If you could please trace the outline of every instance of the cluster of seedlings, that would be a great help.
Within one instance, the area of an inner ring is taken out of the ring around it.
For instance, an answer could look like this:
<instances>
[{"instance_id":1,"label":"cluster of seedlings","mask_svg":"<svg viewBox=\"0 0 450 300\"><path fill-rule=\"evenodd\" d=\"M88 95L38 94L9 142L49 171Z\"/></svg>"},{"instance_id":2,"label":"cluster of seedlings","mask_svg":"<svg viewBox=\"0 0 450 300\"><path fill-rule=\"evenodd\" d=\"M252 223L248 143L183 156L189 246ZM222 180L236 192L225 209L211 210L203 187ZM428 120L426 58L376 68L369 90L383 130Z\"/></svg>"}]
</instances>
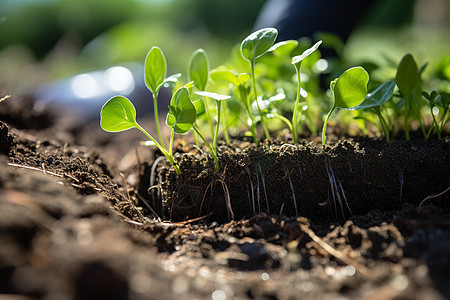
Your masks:
<instances>
[{"instance_id":1,"label":"cluster of seedlings","mask_svg":"<svg viewBox=\"0 0 450 300\"><path fill-rule=\"evenodd\" d=\"M354 111L354 118L365 133L367 124L375 124L388 143L402 129L407 140L411 139L410 133L412 126L417 124L426 141L432 136L441 140L449 119L450 94L436 91L429 93L422 90L422 75L426 65L419 67L411 54L405 55L398 65L395 77L382 82L377 81L369 82L369 73L361 66L352 67L330 82L328 92L322 92L319 86L320 69L316 66L323 61L318 50L323 41L307 45L301 40L291 40L275 43L278 33L275 28L265 28L252 33L233 50L230 59L211 71L206 52L202 49L195 50L189 61L187 71L187 84L180 81L181 73L166 77L167 65L165 56L160 48L154 47L149 51L145 60L145 83L153 95L155 119L158 139L151 135L136 121L136 111L131 101L123 96L112 97L103 106L101 112L101 127L107 132L118 132L136 128L143 132L150 140L145 144L156 146L172 165L177 176L181 175L180 163L174 156L174 136L193 132L197 148L202 151L201 143L206 146L214 161L214 173L225 172L224 167L220 165L218 138L221 133L226 144L230 144L230 134L243 132L258 145L258 141L264 139L270 142L274 132L287 127L292 134L292 144L285 144L297 150L300 133L307 132L312 135L318 135L318 128L322 125L322 145L326 145L326 131L329 120L338 109ZM158 110L158 93L163 86L172 88L173 92L165 122L171 129L169 144L165 142L161 133ZM265 193L267 211L270 211L263 172L259 164L256 173L257 197L253 186L247 187L250 210L257 212L264 205L260 200ZM328 162L326 172L334 200L344 216L344 211L351 212L342 183L336 177ZM289 179L295 213L299 211L295 197L295 191L289 171L285 168L285 177ZM222 179L226 198L228 216L233 214L226 185ZM205 187L210 188L211 181Z\"/></svg>"},{"instance_id":2,"label":"cluster of seedlings","mask_svg":"<svg viewBox=\"0 0 450 300\"><path fill-rule=\"evenodd\" d=\"M268 119L276 119L284 123L292 133L292 140L294 145L298 143L299 127L307 127L311 133L315 133L317 120L323 119L307 98L308 93L301 86L302 75L301 71L302 61L316 52L322 42L320 41L296 56L301 48L298 41L291 40L275 43L277 36L277 30L273 28L265 28L252 33L241 42L239 49L241 57L210 71L206 52L202 49L195 50L188 64L187 76L189 82L175 89L170 102L166 123L171 129L170 141L167 147L161 134L158 111L158 93L162 86L171 83L175 86L181 73L166 77L167 62L161 48L153 47L148 53L145 62L145 83L153 95L155 119L158 139L152 136L136 122L134 105L125 96L115 96L107 101L101 110L101 127L108 132L118 132L133 128L141 130L150 140L150 145L155 145L167 158L179 175L180 170L173 156L173 142L175 134L185 134L192 131L196 139L197 147L200 140L206 145L216 164L215 169L219 171L217 145L221 125L225 140L229 143L229 132L234 128L242 129L243 125L248 127L248 134L258 141L258 126L262 127L265 140L271 140L270 129ZM405 131L406 140L410 139L411 122L417 122L426 140L434 133L440 140L449 117L450 94L433 91L429 94L421 89L422 81L421 76L427 64L418 68L412 54L406 54L399 64L395 79L385 81L368 93L369 73L361 66L349 68L330 83L332 105L323 122L322 143L326 144L326 127L331 116L338 109L364 111L357 114L357 118L372 123L375 115L388 143L401 128ZM287 57L296 73L296 95L291 112L283 113L284 109L281 102L289 102L286 96L288 92L280 87L286 84L282 77L272 81L269 72L284 67ZM427 105L433 121L426 129L424 111ZM270 58L258 63L261 57L270 54ZM403 126L399 126L398 121L403 119ZM257 69L262 64L267 64L263 68ZM399 92L394 96L395 87Z\"/></svg>"}]
</instances>

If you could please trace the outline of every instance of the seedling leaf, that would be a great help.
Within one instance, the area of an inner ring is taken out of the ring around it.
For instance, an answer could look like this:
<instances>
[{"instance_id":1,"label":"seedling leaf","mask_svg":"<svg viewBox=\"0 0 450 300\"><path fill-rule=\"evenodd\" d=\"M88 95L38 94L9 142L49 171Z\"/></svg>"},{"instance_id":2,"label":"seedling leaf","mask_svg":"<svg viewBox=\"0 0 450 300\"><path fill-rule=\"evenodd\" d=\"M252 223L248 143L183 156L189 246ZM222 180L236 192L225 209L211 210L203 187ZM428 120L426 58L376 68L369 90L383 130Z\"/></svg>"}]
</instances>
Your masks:
<instances>
[{"instance_id":1,"label":"seedling leaf","mask_svg":"<svg viewBox=\"0 0 450 300\"><path fill-rule=\"evenodd\" d=\"M173 74L168 77L164 79L163 84L170 83L175 83L177 82L179 77L181 77L181 73L175 73L177 74Z\"/></svg>"},{"instance_id":2,"label":"seedling leaf","mask_svg":"<svg viewBox=\"0 0 450 300\"><path fill-rule=\"evenodd\" d=\"M197 100L192 102L195 108L196 112L196 116L198 117L204 114L206 111L204 103L201 99L199 99Z\"/></svg>"},{"instance_id":3,"label":"seedling leaf","mask_svg":"<svg viewBox=\"0 0 450 300\"><path fill-rule=\"evenodd\" d=\"M369 80L369 76L365 69L361 67L354 67L347 70L340 76L336 82L333 90L335 101L335 106L339 108L352 108L360 104L365 99L367 92L367 85Z\"/></svg>"},{"instance_id":4,"label":"seedling leaf","mask_svg":"<svg viewBox=\"0 0 450 300\"><path fill-rule=\"evenodd\" d=\"M200 90L205 90L207 85L208 80L209 66L208 59L206 53L203 49L197 49L193 54L190 59L188 66L188 80L193 81L195 86Z\"/></svg>"},{"instance_id":5,"label":"seedling leaf","mask_svg":"<svg viewBox=\"0 0 450 300\"><path fill-rule=\"evenodd\" d=\"M277 55L280 56L288 56L298 45L298 41L294 40L285 40L287 41L282 41L275 44L268 50L268 52L272 52Z\"/></svg>"},{"instance_id":6,"label":"seedling leaf","mask_svg":"<svg viewBox=\"0 0 450 300\"><path fill-rule=\"evenodd\" d=\"M166 120L166 124L170 127L174 129L175 133L180 134L184 134L190 131L196 119L196 110L189 97L189 90L185 87L181 87L176 91L172 97L169 107L169 111Z\"/></svg>"},{"instance_id":7,"label":"seedling leaf","mask_svg":"<svg viewBox=\"0 0 450 300\"><path fill-rule=\"evenodd\" d=\"M164 54L160 48L155 46L151 48L146 57L145 62L144 70L145 76L145 83L147 87L152 93L156 94L164 83L166 74L166 60Z\"/></svg>"},{"instance_id":8,"label":"seedling leaf","mask_svg":"<svg viewBox=\"0 0 450 300\"><path fill-rule=\"evenodd\" d=\"M232 71L224 70L213 70L215 71L211 71L210 76L212 80L218 82L223 81L231 83L236 86L238 86L240 83L237 77Z\"/></svg>"},{"instance_id":9,"label":"seedling leaf","mask_svg":"<svg viewBox=\"0 0 450 300\"><path fill-rule=\"evenodd\" d=\"M392 97L396 84L394 80L390 80L385 82L376 88L373 92L369 93L368 93L366 97L362 103L352 108L356 110L360 109L364 109L372 107L379 106L385 103Z\"/></svg>"},{"instance_id":10,"label":"seedling leaf","mask_svg":"<svg viewBox=\"0 0 450 300\"><path fill-rule=\"evenodd\" d=\"M292 64L296 65L299 63L308 56L318 49L318 48L322 43L322 41L320 40L311 47L303 52L301 55L298 55L292 58Z\"/></svg>"},{"instance_id":11,"label":"seedling leaf","mask_svg":"<svg viewBox=\"0 0 450 300\"><path fill-rule=\"evenodd\" d=\"M231 96L227 95L223 95L211 92L203 91L197 91L194 93L200 96L205 96L213 99L219 101L226 100L231 98Z\"/></svg>"},{"instance_id":12,"label":"seedling leaf","mask_svg":"<svg viewBox=\"0 0 450 300\"><path fill-rule=\"evenodd\" d=\"M250 80L251 76L247 73L240 73L238 76L238 80L241 85L246 83Z\"/></svg>"},{"instance_id":13,"label":"seedling leaf","mask_svg":"<svg viewBox=\"0 0 450 300\"><path fill-rule=\"evenodd\" d=\"M137 127L136 119L136 112L134 107L130 100L125 97L121 96L115 96L108 100L103 106L100 113L101 117L100 126L101 124L102 129L108 132L118 132L127 130L132 128Z\"/></svg>"},{"instance_id":14,"label":"seedling leaf","mask_svg":"<svg viewBox=\"0 0 450 300\"><path fill-rule=\"evenodd\" d=\"M411 54L406 54L402 59L398 67L395 79L397 85L400 91L405 98L409 97L414 88L419 80L418 69L416 62Z\"/></svg>"},{"instance_id":15,"label":"seedling leaf","mask_svg":"<svg viewBox=\"0 0 450 300\"><path fill-rule=\"evenodd\" d=\"M253 62L259 57L267 52L273 45L277 37L278 33L277 29L273 28L265 28L254 32L244 39L240 47L241 53L244 59L249 60L247 61Z\"/></svg>"}]
</instances>

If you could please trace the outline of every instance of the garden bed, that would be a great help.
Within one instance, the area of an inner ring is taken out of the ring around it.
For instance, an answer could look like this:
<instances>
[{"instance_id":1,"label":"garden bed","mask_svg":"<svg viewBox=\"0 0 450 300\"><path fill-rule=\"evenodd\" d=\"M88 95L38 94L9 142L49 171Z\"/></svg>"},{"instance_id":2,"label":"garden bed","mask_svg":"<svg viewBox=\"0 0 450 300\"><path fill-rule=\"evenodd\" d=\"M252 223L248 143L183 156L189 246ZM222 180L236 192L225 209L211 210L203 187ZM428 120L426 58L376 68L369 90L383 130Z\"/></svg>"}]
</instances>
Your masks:
<instances>
[{"instance_id":1,"label":"garden bed","mask_svg":"<svg viewBox=\"0 0 450 300\"><path fill-rule=\"evenodd\" d=\"M301 140L299 147L292 147L289 140L256 145L243 139L219 147L221 169L215 174L212 158L188 147L177 146L181 175L178 179L164 159L155 165L154 188L149 191L152 165L159 154L149 148L129 147L128 137L91 139L93 126L61 131L63 119L51 119L47 113L32 117L46 126L38 131L27 125L27 116L18 112L9 120L5 116L14 114L13 104L18 101L1 103L1 117L9 124L1 123L0 214L0 294L22 294L24 299L56 298L61 299L253 299L319 299L343 297L353 299L450 299L447 281L450 270L449 175L450 139L424 141L414 138L410 141L396 140L389 144L379 140L357 137L334 141L324 148L316 141Z\"/></svg>"}]
</instances>

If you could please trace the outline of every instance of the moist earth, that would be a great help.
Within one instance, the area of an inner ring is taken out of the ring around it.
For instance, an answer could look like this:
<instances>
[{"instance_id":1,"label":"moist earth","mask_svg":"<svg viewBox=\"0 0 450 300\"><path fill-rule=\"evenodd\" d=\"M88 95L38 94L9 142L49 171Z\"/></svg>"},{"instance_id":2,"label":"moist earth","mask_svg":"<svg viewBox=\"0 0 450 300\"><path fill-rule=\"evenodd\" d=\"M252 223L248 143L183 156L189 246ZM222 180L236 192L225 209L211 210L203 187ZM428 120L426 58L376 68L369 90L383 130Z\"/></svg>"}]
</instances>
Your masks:
<instances>
[{"instance_id":1,"label":"moist earth","mask_svg":"<svg viewBox=\"0 0 450 300\"><path fill-rule=\"evenodd\" d=\"M399 138L388 144L382 140L363 137L329 138L333 141L324 148L315 139L303 139L297 148L292 146L288 136L272 142L262 141L257 145L243 138L235 139L228 145L220 144L220 170L214 173L214 163L207 154L178 141L176 151L182 173L178 178L158 151L138 145L139 137L135 133L115 135L101 133L98 124L71 123L47 111L35 113L17 109L17 103L29 103L30 99L7 99L0 107L0 295L16 295L17 299L349 299L450 299L448 280L450 272L449 170L450 141L447 135L442 142L434 139L425 142L419 137L409 141Z\"/></svg>"}]
</instances>

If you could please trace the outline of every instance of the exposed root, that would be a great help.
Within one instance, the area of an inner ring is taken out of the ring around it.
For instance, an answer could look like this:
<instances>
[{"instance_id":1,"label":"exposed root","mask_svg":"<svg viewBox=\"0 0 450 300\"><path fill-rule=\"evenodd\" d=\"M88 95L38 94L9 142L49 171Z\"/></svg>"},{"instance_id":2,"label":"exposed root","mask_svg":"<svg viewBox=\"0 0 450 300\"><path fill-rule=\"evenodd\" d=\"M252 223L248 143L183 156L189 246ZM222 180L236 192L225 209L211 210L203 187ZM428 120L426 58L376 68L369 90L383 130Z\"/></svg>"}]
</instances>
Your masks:
<instances>
[{"instance_id":1,"label":"exposed root","mask_svg":"<svg viewBox=\"0 0 450 300\"><path fill-rule=\"evenodd\" d=\"M349 257L342 252L334 248L324 241L311 230L308 225L300 223L299 225L302 231L304 232L315 242L323 249L342 263L354 267L357 272L364 276L369 276L369 270L364 266L359 264L354 260Z\"/></svg>"},{"instance_id":2,"label":"exposed root","mask_svg":"<svg viewBox=\"0 0 450 300\"><path fill-rule=\"evenodd\" d=\"M450 185L447 189L442 192L438 193L439 194L434 194L430 195L425 198L420 202L419 207L423 206L425 203L426 202L430 199L432 199L440 196L448 192L449 190L450 192Z\"/></svg>"},{"instance_id":3,"label":"exposed root","mask_svg":"<svg viewBox=\"0 0 450 300\"><path fill-rule=\"evenodd\" d=\"M269 202L266 190L265 179L260 165L257 163L261 177L261 180L265 197L266 201L267 211L268 215L269 213L270 215Z\"/></svg>"},{"instance_id":4,"label":"exposed root","mask_svg":"<svg viewBox=\"0 0 450 300\"><path fill-rule=\"evenodd\" d=\"M289 171L285 165L285 176L288 178L290 186L292 193L293 201L295 212L295 216L298 217L298 209L296 200L295 191Z\"/></svg>"},{"instance_id":5,"label":"exposed root","mask_svg":"<svg viewBox=\"0 0 450 300\"><path fill-rule=\"evenodd\" d=\"M339 207L341 211L342 216L345 220L344 206L344 204L351 216L353 215L351 210L348 204L348 201L345 195L345 193L341 182L336 180L336 178L331 166L331 165L328 160L325 160L325 165L327 173L331 188L332 194L335 210L335 215L336 221L338 217L337 214L337 204L339 204Z\"/></svg>"},{"instance_id":6,"label":"exposed root","mask_svg":"<svg viewBox=\"0 0 450 300\"><path fill-rule=\"evenodd\" d=\"M165 158L164 156L159 156L161 157L156 158L153 163L151 168L150 179L150 188L147 190L150 191L151 189L151 193L153 205L156 209L156 202L158 198L157 191L161 190L159 189L154 189L156 177L156 168L159 162ZM163 210L164 205L162 201L161 204L161 216L164 217L164 208ZM161 196L161 202L162 200L163 196L162 198Z\"/></svg>"},{"instance_id":7,"label":"exposed root","mask_svg":"<svg viewBox=\"0 0 450 300\"><path fill-rule=\"evenodd\" d=\"M206 195L209 189L211 189L211 196L213 196L215 183L217 182L221 183L223 191L224 191L225 201L227 209L227 213L228 217L229 220L234 219L234 213L232 209L230 196L228 187L226 183L223 179L215 179L209 183L204 193L201 203L199 211L200 215L205 201Z\"/></svg>"},{"instance_id":8,"label":"exposed root","mask_svg":"<svg viewBox=\"0 0 450 300\"><path fill-rule=\"evenodd\" d=\"M12 97L10 96L12 95L7 95L1 98L0 99L0 103Z\"/></svg>"}]
</instances>

